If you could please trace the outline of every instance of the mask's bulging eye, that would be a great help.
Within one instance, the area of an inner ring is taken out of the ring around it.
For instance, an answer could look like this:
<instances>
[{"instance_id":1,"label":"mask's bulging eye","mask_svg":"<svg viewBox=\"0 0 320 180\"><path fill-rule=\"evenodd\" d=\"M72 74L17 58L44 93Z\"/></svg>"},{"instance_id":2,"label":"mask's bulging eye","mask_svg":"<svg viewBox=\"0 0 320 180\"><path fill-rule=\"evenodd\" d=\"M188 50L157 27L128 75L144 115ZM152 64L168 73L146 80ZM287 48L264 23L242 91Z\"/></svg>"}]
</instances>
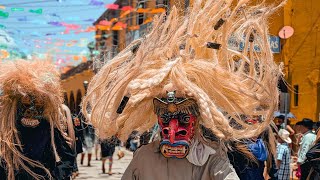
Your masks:
<instances>
[{"instance_id":1,"label":"mask's bulging eye","mask_svg":"<svg viewBox=\"0 0 320 180\"><path fill-rule=\"evenodd\" d=\"M190 119L190 116L186 114L185 114L181 116L180 115L179 122L181 123L185 123L183 124L189 123Z\"/></svg>"},{"instance_id":2,"label":"mask's bulging eye","mask_svg":"<svg viewBox=\"0 0 320 180\"><path fill-rule=\"evenodd\" d=\"M161 119L162 123L167 124L169 123L170 119L168 116L161 116Z\"/></svg>"},{"instance_id":3,"label":"mask's bulging eye","mask_svg":"<svg viewBox=\"0 0 320 180\"><path fill-rule=\"evenodd\" d=\"M163 132L163 134L168 135L169 134L169 130L168 129L164 129Z\"/></svg>"}]
</instances>

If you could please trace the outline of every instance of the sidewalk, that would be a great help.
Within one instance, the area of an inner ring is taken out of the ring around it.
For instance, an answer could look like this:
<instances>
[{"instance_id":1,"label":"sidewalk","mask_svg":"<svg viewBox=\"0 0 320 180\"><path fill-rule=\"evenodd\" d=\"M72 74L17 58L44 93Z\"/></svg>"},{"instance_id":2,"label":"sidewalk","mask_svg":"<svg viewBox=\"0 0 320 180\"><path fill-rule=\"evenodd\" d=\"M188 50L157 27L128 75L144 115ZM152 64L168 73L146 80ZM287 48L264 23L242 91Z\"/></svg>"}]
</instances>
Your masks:
<instances>
[{"instance_id":1,"label":"sidewalk","mask_svg":"<svg viewBox=\"0 0 320 180\"><path fill-rule=\"evenodd\" d=\"M113 164L112 169L113 175L103 174L101 168L102 164L101 160L96 160L96 158L95 154L93 154L90 167L87 166L87 156L85 156L84 164L82 166L80 163L80 159L81 155L79 154L77 158L78 165L79 169L79 176L75 179L78 180L120 180L125 170L129 164L132 159L133 153L124 149L120 149L124 151L125 155L122 159L118 160L117 151L118 153L118 148L116 148L113 159ZM108 172L108 168L109 164L107 159L105 166Z\"/></svg>"}]
</instances>

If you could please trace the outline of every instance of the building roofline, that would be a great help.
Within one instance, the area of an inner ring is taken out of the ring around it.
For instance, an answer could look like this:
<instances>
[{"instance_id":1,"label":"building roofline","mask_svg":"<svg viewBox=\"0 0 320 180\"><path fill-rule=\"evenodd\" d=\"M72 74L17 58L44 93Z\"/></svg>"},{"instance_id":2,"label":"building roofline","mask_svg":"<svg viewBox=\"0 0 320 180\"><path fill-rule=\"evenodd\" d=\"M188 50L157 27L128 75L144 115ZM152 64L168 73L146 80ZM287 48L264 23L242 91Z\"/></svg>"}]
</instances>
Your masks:
<instances>
[{"instance_id":1,"label":"building roofline","mask_svg":"<svg viewBox=\"0 0 320 180\"><path fill-rule=\"evenodd\" d=\"M65 73L61 74L61 80L64 80L70 77L83 72L84 71L92 68L92 66L93 62L91 61L86 61L88 62L84 62L73 68L69 70Z\"/></svg>"}]
</instances>

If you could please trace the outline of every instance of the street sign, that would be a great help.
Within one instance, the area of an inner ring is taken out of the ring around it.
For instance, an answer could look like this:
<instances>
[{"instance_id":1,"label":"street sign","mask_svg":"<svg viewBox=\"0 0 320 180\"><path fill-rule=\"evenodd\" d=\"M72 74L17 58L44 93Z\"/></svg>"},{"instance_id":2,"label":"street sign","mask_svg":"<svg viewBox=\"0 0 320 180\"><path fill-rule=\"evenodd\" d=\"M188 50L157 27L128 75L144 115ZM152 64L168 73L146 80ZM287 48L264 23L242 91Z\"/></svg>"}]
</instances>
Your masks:
<instances>
[{"instance_id":1,"label":"street sign","mask_svg":"<svg viewBox=\"0 0 320 180\"><path fill-rule=\"evenodd\" d=\"M244 40L240 41L235 37L233 35L230 39L229 37L228 48L238 51L243 51L245 45ZM268 35L268 40L270 44L270 48L273 53L280 53L281 49L280 42L280 38L277 36ZM259 52L260 52L260 48L256 43L254 46L254 51ZM245 39L245 38L246 37L242 38Z\"/></svg>"}]
</instances>

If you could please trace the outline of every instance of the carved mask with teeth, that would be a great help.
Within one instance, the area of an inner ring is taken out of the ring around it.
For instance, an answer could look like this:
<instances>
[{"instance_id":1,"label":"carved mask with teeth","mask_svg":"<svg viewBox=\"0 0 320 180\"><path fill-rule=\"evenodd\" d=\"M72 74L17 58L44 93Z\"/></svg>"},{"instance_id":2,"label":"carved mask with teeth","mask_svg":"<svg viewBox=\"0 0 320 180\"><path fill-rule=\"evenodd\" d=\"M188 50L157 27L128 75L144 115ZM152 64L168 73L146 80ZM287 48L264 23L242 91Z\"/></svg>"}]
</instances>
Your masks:
<instances>
[{"instance_id":1,"label":"carved mask with teeth","mask_svg":"<svg viewBox=\"0 0 320 180\"><path fill-rule=\"evenodd\" d=\"M175 92L168 92L168 97L164 98L154 98L154 110L158 117L158 122L161 129L161 135L160 150L163 155L168 158L185 158L189 152L189 148L191 141L194 136L195 132L195 128L199 114L198 107L196 101L188 98L172 97Z\"/></svg>"},{"instance_id":2,"label":"carved mask with teeth","mask_svg":"<svg viewBox=\"0 0 320 180\"><path fill-rule=\"evenodd\" d=\"M44 110L44 103L39 100L33 96L29 95L27 95L22 97L18 100L17 111L17 122L18 124L23 126L24 127L33 128L39 126L39 125L44 118L43 114Z\"/></svg>"}]
</instances>

